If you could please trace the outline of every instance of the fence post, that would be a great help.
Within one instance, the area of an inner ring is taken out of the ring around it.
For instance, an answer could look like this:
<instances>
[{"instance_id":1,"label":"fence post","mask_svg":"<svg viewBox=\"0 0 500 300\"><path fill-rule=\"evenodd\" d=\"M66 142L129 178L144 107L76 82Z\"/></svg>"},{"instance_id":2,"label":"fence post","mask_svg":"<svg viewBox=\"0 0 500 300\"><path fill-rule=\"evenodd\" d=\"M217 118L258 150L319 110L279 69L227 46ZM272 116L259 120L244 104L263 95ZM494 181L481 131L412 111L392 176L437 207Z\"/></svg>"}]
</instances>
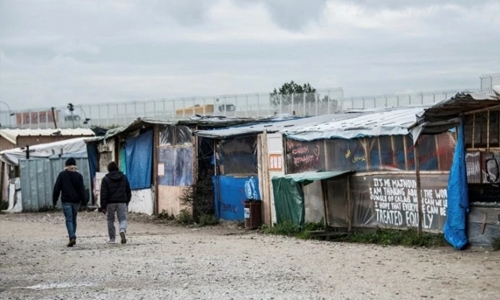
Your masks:
<instances>
[{"instance_id":1,"label":"fence post","mask_svg":"<svg viewBox=\"0 0 500 300\"><path fill-rule=\"evenodd\" d=\"M306 93L303 93L303 116L304 116L308 115L306 113Z\"/></svg>"}]
</instances>

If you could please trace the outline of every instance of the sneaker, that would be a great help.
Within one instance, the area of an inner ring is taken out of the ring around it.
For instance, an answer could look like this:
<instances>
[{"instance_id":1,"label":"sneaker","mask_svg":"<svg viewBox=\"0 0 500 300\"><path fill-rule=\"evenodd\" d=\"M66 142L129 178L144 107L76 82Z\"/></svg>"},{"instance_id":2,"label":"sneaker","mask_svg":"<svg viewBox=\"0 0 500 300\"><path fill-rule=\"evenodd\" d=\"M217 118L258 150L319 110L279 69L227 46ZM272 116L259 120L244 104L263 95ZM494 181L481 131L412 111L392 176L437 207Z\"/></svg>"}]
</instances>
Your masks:
<instances>
[{"instance_id":1,"label":"sneaker","mask_svg":"<svg viewBox=\"0 0 500 300\"><path fill-rule=\"evenodd\" d=\"M107 243L110 244L115 244L116 243L114 239L110 239Z\"/></svg>"},{"instance_id":2,"label":"sneaker","mask_svg":"<svg viewBox=\"0 0 500 300\"><path fill-rule=\"evenodd\" d=\"M125 244L127 242L125 234L126 233L122 231L121 233L120 231L121 243L121 244Z\"/></svg>"},{"instance_id":3,"label":"sneaker","mask_svg":"<svg viewBox=\"0 0 500 300\"><path fill-rule=\"evenodd\" d=\"M71 238L68 244L67 243L67 247L72 247L76 244L76 240L75 238Z\"/></svg>"}]
</instances>

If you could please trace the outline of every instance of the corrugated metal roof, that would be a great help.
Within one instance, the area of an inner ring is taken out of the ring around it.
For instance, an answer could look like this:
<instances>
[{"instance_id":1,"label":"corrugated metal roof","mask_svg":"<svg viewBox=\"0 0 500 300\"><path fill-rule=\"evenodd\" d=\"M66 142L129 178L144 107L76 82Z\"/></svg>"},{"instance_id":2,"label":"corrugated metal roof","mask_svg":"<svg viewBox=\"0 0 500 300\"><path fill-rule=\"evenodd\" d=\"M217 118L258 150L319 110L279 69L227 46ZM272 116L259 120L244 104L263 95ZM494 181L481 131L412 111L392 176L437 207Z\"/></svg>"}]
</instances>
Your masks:
<instances>
[{"instance_id":1,"label":"corrugated metal roof","mask_svg":"<svg viewBox=\"0 0 500 300\"><path fill-rule=\"evenodd\" d=\"M98 142L112 138L122 133L132 131L137 129L144 125L180 125L191 126L196 125L210 127L236 126L243 124L263 122L263 120L268 120L270 119L247 118L236 118L214 117L206 116L208 117L198 117L190 119L180 120L159 119L149 118L139 118L127 125L108 130L105 135L89 139L87 139L87 143Z\"/></svg>"},{"instance_id":2,"label":"corrugated metal roof","mask_svg":"<svg viewBox=\"0 0 500 300\"><path fill-rule=\"evenodd\" d=\"M55 154L62 154L75 153L84 153L87 157L85 140L89 138L81 137L80 138L76 138L53 142L51 143L40 144L29 147L30 153L30 157L49 157ZM20 147L12 149L5 150L0 152L0 160L12 165L18 165L19 159L26 157L26 147Z\"/></svg>"},{"instance_id":3,"label":"corrugated metal roof","mask_svg":"<svg viewBox=\"0 0 500 300\"><path fill-rule=\"evenodd\" d=\"M225 139L237 136L256 134L262 133L266 130L271 133L281 131L289 128L293 128L300 126L324 123L329 121L350 118L351 118L358 114L335 114L331 115L325 115L303 118L298 118L284 121L264 122L256 124L243 126L238 126L225 129L203 130L196 131L194 134L198 136L219 139Z\"/></svg>"},{"instance_id":4,"label":"corrugated metal roof","mask_svg":"<svg viewBox=\"0 0 500 300\"><path fill-rule=\"evenodd\" d=\"M335 120L307 126L298 126L290 129L286 128L283 132L287 137L298 140L306 141L337 138L347 139L386 135L406 135L410 126L415 122L417 114L422 112L424 107L421 106L417 107L412 107L383 109L366 113L352 115L351 118Z\"/></svg>"},{"instance_id":5,"label":"corrugated metal roof","mask_svg":"<svg viewBox=\"0 0 500 300\"><path fill-rule=\"evenodd\" d=\"M495 94L471 93L459 93L449 99L440 102L426 109L418 115L416 121L411 128L412 134L415 138L422 134L434 134L444 132L458 125L460 121L460 115L464 113L500 105L500 86L495 86L494 88Z\"/></svg>"},{"instance_id":6,"label":"corrugated metal roof","mask_svg":"<svg viewBox=\"0 0 500 300\"><path fill-rule=\"evenodd\" d=\"M15 145L17 141L17 137L22 136L24 137L29 136L95 136L94 132L90 129L82 128L76 129L0 129L0 135Z\"/></svg>"}]
</instances>

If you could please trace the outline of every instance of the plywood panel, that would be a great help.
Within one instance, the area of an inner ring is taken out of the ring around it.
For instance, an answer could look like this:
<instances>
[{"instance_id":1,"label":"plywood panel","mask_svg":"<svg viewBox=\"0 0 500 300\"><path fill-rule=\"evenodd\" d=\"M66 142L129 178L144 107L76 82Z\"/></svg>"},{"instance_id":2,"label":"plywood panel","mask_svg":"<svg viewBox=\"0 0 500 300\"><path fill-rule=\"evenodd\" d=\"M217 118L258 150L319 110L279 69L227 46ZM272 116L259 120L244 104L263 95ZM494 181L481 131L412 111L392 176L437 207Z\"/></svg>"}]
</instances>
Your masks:
<instances>
[{"instance_id":1,"label":"plywood panel","mask_svg":"<svg viewBox=\"0 0 500 300\"><path fill-rule=\"evenodd\" d=\"M176 216L179 215L181 210L186 209L192 210L191 208L183 204L181 200L182 195L186 191L188 187L172 186L163 186L159 185L158 188L159 195L158 200L158 213L166 212L167 214Z\"/></svg>"}]
</instances>

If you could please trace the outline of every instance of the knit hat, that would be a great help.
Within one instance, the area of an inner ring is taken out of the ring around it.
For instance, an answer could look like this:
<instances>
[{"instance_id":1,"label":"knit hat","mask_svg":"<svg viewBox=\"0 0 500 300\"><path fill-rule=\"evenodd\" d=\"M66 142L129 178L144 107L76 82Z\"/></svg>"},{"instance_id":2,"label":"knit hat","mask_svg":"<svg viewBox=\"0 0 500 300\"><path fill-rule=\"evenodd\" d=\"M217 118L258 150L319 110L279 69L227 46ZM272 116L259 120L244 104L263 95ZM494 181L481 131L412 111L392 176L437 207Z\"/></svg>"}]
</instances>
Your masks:
<instances>
[{"instance_id":1,"label":"knit hat","mask_svg":"<svg viewBox=\"0 0 500 300\"><path fill-rule=\"evenodd\" d=\"M107 167L109 172L118 171L119 169L116 163L116 162L113 161L109 163Z\"/></svg>"},{"instance_id":2,"label":"knit hat","mask_svg":"<svg viewBox=\"0 0 500 300\"><path fill-rule=\"evenodd\" d=\"M67 159L65 163L65 166L75 166L76 164L76 160L72 157L71 157Z\"/></svg>"}]
</instances>

